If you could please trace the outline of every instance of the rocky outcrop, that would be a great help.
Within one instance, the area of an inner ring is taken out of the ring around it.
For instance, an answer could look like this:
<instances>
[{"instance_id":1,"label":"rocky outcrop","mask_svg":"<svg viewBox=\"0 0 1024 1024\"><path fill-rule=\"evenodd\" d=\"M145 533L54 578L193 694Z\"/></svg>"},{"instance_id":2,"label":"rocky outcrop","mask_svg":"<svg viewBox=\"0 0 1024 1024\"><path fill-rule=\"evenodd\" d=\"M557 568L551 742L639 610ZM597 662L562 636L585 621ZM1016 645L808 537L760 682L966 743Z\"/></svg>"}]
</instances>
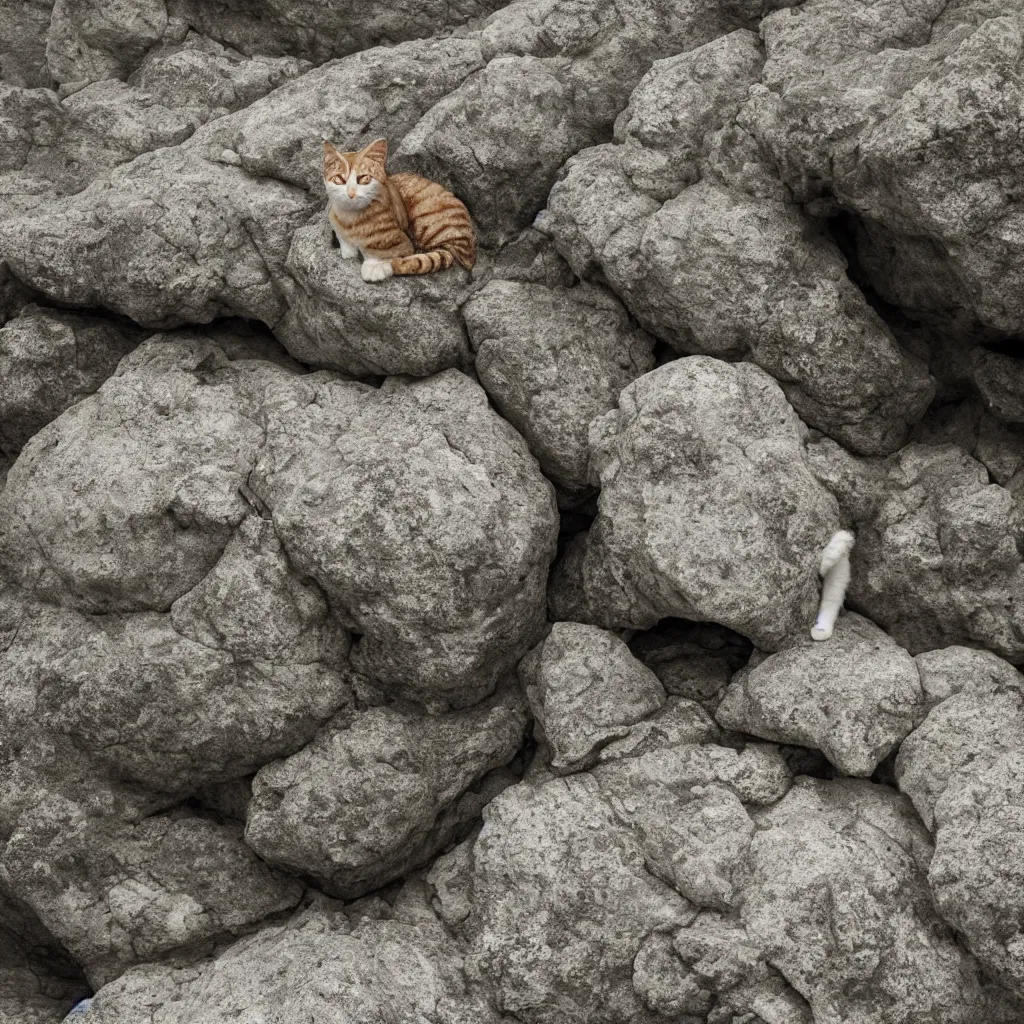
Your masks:
<instances>
[{"instance_id":1,"label":"rocky outcrop","mask_svg":"<svg viewBox=\"0 0 1024 1024\"><path fill-rule=\"evenodd\" d=\"M810 463L816 475L835 494L858 539L851 555L852 576L846 599L882 627L913 654L933 648L963 643L988 647L1012 661L1024 660L1024 607L1017 601L1024 576L1024 564L1018 545L1024 526L1018 506L1009 490L992 483L984 466L953 445L931 446L911 444L886 460L860 460L826 439L810 445Z\"/></svg>"},{"instance_id":2,"label":"rocky outcrop","mask_svg":"<svg viewBox=\"0 0 1024 1024\"><path fill-rule=\"evenodd\" d=\"M522 744L526 721L525 707L516 692L506 692L470 710L435 717L389 708L371 708L351 723L344 718L325 727L305 748L285 761L269 763L256 774L246 825L246 841L265 861L314 876L333 895L350 898L372 891L420 866L458 838L477 817L483 805L514 777L500 771L514 756Z\"/></svg>"},{"instance_id":3,"label":"rocky outcrop","mask_svg":"<svg viewBox=\"0 0 1024 1024\"><path fill-rule=\"evenodd\" d=\"M803 445L804 429L773 380L756 367L697 356L674 361L639 379L621 392L618 407L591 425L591 466L601 487L598 518L583 539L575 541L555 574L550 605L555 616L612 627L648 628L667 616L718 622L745 635L767 651L777 649L787 637L805 630L813 619L818 597L816 558L838 521L835 501L811 475ZM785 608L778 605L777 594L787 593Z\"/></svg>"},{"instance_id":4,"label":"rocky outcrop","mask_svg":"<svg viewBox=\"0 0 1024 1024\"><path fill-rule=\"evenodd\" d=\"M1024 1018L1022 789L1024 398L1020 207L1021 10L992 0L431 0L380 7L340 0L0 0L0 1003L4 1022L58 1024L80 997L94 997L74 1018L110 1024L330 1021L480 1024L1019 1024ZM390 170L425 173L467 202L480 241L475 267L369 283L337 247L325 218L322 142L355 148L386 137ZM838 529L855 535L846 607L829 639L812 641L822 550Z\"/></svg>"},{"instance_id":5,"label":"rocky outcrop","mask_svg":"<svg viewBox=\"0 0 1024 1024\"><path fill-rule=\"evenodd\" d=\"M881 630L855 613L840 618L829 643L816 643L808 637L792 647L762 659L736 674L714 715L721 725L782 743L798 744L821 750L843 775L869 777L883 759L893 752L925 715L926 700L913 659Z\"/></svg>"}]
</instances>

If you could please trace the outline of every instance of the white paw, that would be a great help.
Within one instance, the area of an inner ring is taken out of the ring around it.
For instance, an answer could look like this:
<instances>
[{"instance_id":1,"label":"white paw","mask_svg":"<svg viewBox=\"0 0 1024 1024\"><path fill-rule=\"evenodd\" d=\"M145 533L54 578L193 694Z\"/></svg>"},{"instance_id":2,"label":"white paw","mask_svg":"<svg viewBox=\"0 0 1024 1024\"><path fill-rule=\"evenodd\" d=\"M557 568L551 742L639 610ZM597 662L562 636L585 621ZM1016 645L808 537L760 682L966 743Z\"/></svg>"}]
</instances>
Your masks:
<instances>
[{"instance_id":1,"label":"white paw","mask_svg":"<svg viewBox=\"0 0 1024 1024\"><path fill-rule=\"evenodd\" d=\"M351 244L339 236L338 239L341 256L345 259L355 259L359 254L359 250L357 246Z\"/></svg>"},{"instance_id":2,"label":"white paw","mask_svg":"<svg viewBox=\"0 0 1024 1024\"><path fill-rule=\"evenodd\" d=\"M362 263L361 272L362 279L367 282L378 282L386 279L393 275L393 269L389 261L367 259Z\"/></svg>"}]
</instances>

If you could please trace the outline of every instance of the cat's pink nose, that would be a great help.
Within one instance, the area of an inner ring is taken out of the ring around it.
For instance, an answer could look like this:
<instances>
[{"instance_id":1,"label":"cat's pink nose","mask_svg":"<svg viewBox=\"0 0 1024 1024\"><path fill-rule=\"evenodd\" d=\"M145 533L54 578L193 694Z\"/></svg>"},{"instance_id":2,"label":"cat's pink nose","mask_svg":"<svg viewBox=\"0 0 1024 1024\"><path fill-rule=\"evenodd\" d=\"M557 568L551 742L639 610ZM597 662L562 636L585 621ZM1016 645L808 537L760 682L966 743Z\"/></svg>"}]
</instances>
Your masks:
<instances>
[{"instance_id":1,"label":"cat's pink nose","mask_svg":"<svg viewBox=\"0 0 1024 1024\"><path fill-rule=\"evenodd\" d=\"M350 185L347 189L347 195L351 198L355 198L356 194L356 189Z\"/></svg>"}]
</instances>

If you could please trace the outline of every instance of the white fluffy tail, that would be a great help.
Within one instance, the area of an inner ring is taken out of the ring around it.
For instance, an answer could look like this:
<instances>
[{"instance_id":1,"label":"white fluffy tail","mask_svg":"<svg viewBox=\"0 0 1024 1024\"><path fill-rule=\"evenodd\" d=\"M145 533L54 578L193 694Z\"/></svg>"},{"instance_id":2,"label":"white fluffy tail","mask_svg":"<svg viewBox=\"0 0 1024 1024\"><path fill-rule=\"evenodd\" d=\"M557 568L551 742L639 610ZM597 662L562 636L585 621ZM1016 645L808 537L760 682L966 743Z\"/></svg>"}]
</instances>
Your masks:
<instances>
[{"instance_id":1,"label":"white fluffy tail","mask_svg":"<svg viewBox=\"0 0 1024 1024\"><path fill-rule=\"evenodd\" d=\"M854 535L847 531L838 531L831 537L822 554L819 571L823 578L822 595L817 618L811 630L811 635L814 640L827 640L832 636L836 620L843 605L845 594L850 578L849 553L854 544Z\"/></svg>"}]
</instances>

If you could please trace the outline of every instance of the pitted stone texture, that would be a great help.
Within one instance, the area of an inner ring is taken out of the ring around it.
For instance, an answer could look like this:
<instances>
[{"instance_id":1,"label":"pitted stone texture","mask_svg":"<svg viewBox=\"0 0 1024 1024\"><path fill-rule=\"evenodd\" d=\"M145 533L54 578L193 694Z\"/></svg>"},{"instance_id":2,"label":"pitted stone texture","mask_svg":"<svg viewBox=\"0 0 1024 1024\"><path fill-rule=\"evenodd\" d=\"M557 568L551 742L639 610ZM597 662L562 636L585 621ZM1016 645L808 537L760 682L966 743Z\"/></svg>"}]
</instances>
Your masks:
<instances>
[{"instance_id":1,"label":"pitted stone texture","mask_svg":"<svg viewBox=\"0 0 1024 1024\"><path fill-rule=\"evenodd\" d=\"M870 776L882 760L892 753L926 714L926 698L914 660L879 628L860 616L849 612L838 619L832 639L818 643L807 638L741 672L732 681L715 714L720 725L768 739L820 749L844 775Z\"/></svg>"},{"instance_id":2,"label":"pitted stone texture","mask_svg":"<svg viewBox=\"0 0 1024 1024\"><path fill-rule=\"evenodd\" d=\"M968 948L997 980L1024 997L1024 779L1024 733L1020 732L1024 718L1018 698L1016 721L1018 730L1015 747L1002 753L990 747L967 769L954 776L936 804L936 852L928 875L938 912L964 935Z\"/></svg>"},{"instance_id":3,"label":"pitted stone texture","mask_svg":"<svg viewBox=\"0 0 1024 1024\"><path fill-rule=\"evenodd\" d=\"M929 838L907 801L888 788L858 781L825 782L801 778L780 803L755 816L758 828L750 844L751 874L740 916L748 936L810 1005L815 1019L871 1024L900 1020L909 1024L925 1024L938 1019L958 1024L988 1020L988 998L976 964L962 949L936 915L924 877L932 854ZM992 1011L993 1019L1012 1019Z\"/></svg>"},{"instance_id":4,"label":"pitted stone texture","mask_svg":"<svg viewBox=\"0 0 1024 1024\"><path fill-rule=\"evenodd\" d=\"M644 851L630 830L616 820L589 774L537 784L524 783L506 790L484 809L484 827L478 837L436 863L428 879L437 887L442 917L467 938L476 970L494 986L500 1007L529 1024L622 1024L654 1024L657 1018L645 1009L632 988L632 962L644 937L653 930L664 930L693 919L694 909L668 886L646 872Z\"/></svg>"},{"instance_id":5,"label":"pitted stone texture","mask_svg":"<svg viewBox=\"0 0 1024 1024\"><path fill-rule=\"evenodd\" d=\"M272 327L285 315L287 304L279 286L293 233L326 205L322 182L322 139L327 138L352 146L382 136L398 141L428 108L482 64L476 40L448 38L367 51L312 71L243 109L201 127L186 143L143 155L99 178L82 192L0 220L0 245L14 274L58 302L112 309L150 327L171 327L234 315L257 319Z\"/></svg>"},{"instance_id":6,"label":"pitted stone texture","mask_svg":"<svg viewBox=\"0 0 1024 1024\"><path fill-rule=\"evenodd\" d=\"M0 21L6 29L0 44L0 80L17 87L28 88L50 87L53 83L46 65L46 33L52 12L53 0L0 0Z\"/></svg>"},{"instance_id":7,"label":"pitted stone texture","mask_svg":"<svg viewBox=\"0 0 1024 1024\"><path fill-rule=\"evenodd\" d=\"M757 367L697 356L670 362L628 386L620 396L618 409L593 422L591 430L592 470L601 484L600 513L589 533L573 543L555 573L549 601L556 618L596 623L608 627L648 628L667 616L718 622L745 635L765 650L774 650L813 621L819 597L818 555L839 521L835 502L810 474L803 445L804 428L773 380Z\"/></svg>"},{"instance_id":8,"label":"pitted stone texture","mask_svg":"<svg viewBox=\"0 0 1024 1024\"><path fill-rule=\"evenodd\" d=\"M299 56L319 64L382 44L387 45L429 36L445 36L457 27L485 16L502 5L503 0L429 0L403 1L386 8L372 8L345 0L252 0L242 4L229 0L166 0L171 16L188 22L205 35L248 55L274 54Z\"/></svg>"},{"instance_id":9,"label":"pitted stone texture","mask_svg":"<svg viewBox=\"0 0 1024 1024\"><path fill-rule=\"evenodd\" d=\"M568 173L552 190L543 223L577 273L584 277L599 269L643 326L681 352L750 359L778 379L788 399L803 419L861 453L889 454L906 441L911 424L923 414L935 391L924 364L900 350L888 329L847 278L845 261L833 242L812 226L796 206L781 199L752 197L729 185L700 180L660 206L629 180L631 145L586 150L568 163ZM626 195L608 209L607 195Z\"/></svg>"},{"instance_id":10,"label":"pitted stone texture","mask_svg":"<svg viewBox=\"0 0 1024 1024\"><path fill-rule=\"evenodd\" d=\"M886 460L856 459L828 440L818 440L808 447L814 473L837 497L845 518L858 539L851 555L852 575L846 601L866 614L913 654L953 644L987 647L1012 662L1024 661L1024 560L1018 546L1024 544L1024 516L1010 491L990 482L986 468L954 445L930 446L911 444Z\"/></svg>"},{"instance_id":11,"label":"pitted stone texture","mask_svg":"<svg viewBox=\"0 0 1024 1024\"><path fill-rule=\"evenodd\" d=\"M745 861L755 826L743 803L770 804L784 796L791 782L789 769L778 749L767 745L751 745L741 752L711 744L704 746L677 744L598 766L593 773L617 818L635 828L652 871L697 906L727 909L739 899L745 875Z\"/></svg>"},{"instance_id":12,"label":"pitted stone texture","mask_svg":"<svg viewBox=\"0 0 1024 1024\"><path fill-rule=\"evenodd\" d=\"M0 891L0 1016L6 1024L59 1024L73 1004L91 993L88 984L78 967L45 929L29 908L22 903L13 902Z\"/></svg>"},{"instance_id":13,"label":"pitted stone texture","mask_svg":"<svg viewBox=\"0 0 1024 1024\"><path fill-rule=\"evenodd\" d=\"M526 438L543 469L570 502L588 494L588 430L591 420L615 407L621 389L654 367L653 340L630 322L622 305L609 293L585 283L571 289L553 289L542 285L493 280L462 308L475 354L475 369L484 387L504 417Z\"/></svg>"},{"instance_id":14,"label":"pitted stone texture","mask_svg":"<svg viewBox=\"0 0 1024 1024\"><path fill-rule=\"evenodd\" d=\"M62 412L96 390L115 370L118 363L138 342L139 334L110 321L29 305L0 329L0 451L11 458L38 431Z\"/></svg>"},{"instance_id":15,"label":"pitted stone texture","mask_svg":"<svg viewBox=\"0 0 1024 1024\"><path fill-rule=\"evenodd\" d=\"M483 389L453 369L420 382L392 378L379 390L341 382L321 384L301 406L280 405L251 484L273 510L275 527L295 567L317 579L332 604L362 637L353 652L353 666L387 687L439 707L470 704L486 695L539 638L544 625L543 592L558 530L554 496L521 438L489 409ZM298 445L295 438L318 438Z\"/></svg>"},{"instance_id":16,"label":"pitted stone texture","mask_svg":"<svg viewBox=\"0 0 1024 1024\"><path fill-rule=\"evenodd\" d=\"M295 232L286 264L287 277L282 279L288 296L288 311L274 330L294 357L317 367L335 369L356 377L402 374L425 376L452 367L468 369L472 362L466 331L458 309L472 289L468 273L458 267L429 275L390 278L383 286L362 281L359 259L343 260L338 249L331 247L331 228L325 216L318 215L314 222Z\"/></svg>"},{"instance_id":17,"label":"pitted stone texture","mask_svg":"<svg viewBox=\"0 0 1024 1024\"><path fill-rule=\"evenodd\" d=\"M935 831L936 854L928 877L939 913L963 934L968 947L992 975L1012 990L1024 996L1024 907L1020 899L1020 881L1024 867L1024 848L1021 810L1024 800L1024 678L1014 668L989 653L954 647L917 656L925 690L936 703L921 726L903 742L895 767L899 787L911 797L924 822Z\"/></svg>"},{"instance_id":18,"label":"pitted stone texture","mask_svg":"<svg viewBox=\"0 0 1024 1024\"><path fill-rule=\"evenodd\" d=\"M240 491L252 469L265 433L243 388L287 391L294 377L267 363L231 364L218 348L192 339L169 345L158 338L135 350L97 394L73 407L37 434L23 451L0 500L0 546L5 574L41 598L89 613L165 610L197 584L215 564L232 534L250 510Z\"/></svg>"},{"instance_id":19,"label":"pitted stone texture","mask_svg":"<svg viewBox=\"0 0 1024 1024\"><path fill-rule=\"evenodd\" d=\"M1019 7L926 0L906 4L885 0L855 4L825 0L766 17L760 28L767 55L763 82L738 120L771 151L798 202L818 199L856 213L866 229L860 260L884 299L913 313L968 327L973 321L1012 335L1024 327L1021 280L1020 199L1005 184L1020 177L1020 154L1016 143L1022 87L1019 72L1024 30Z\"/></svg>"},{"instance_id":20,"label":"pitted stone texture","mask_svg":"<svg viewBox=\"0 0 1024 1024\"><path fill-rule=\"evenodd\" d=\"M272 926L231 946L214 960L181 970L154 965L133 969L98 993L89 1012L90 1024L184 1024L201 1018L205 1024L232 1024L247 1013L274 1024L304 1019L351 1024L372 1024L384 1020L430 1020L440 1024L498 1024L503 1018L493 1010L486 996L469 985L462 954L437 921L423 897L403 892L393 910L379 900L378 915L347 918L340 904L322 898L284 924Z\"/></svg>"},{"instance_id":21,"label":"pitted stone texture","mask_svg":"<svg viewBox=\"0 0 1024 1024\"><path fill-rule=\"evenodd\" d=\"M30 905L42 921L84 967L94 988L114 979L132 965L179 952L196 959L218 940L250 929L267 916L293 908L302 894L302 885L267 868L242 841L241 829L182 813L148 818L136 823L97 820L82 807L53 796L23 816L0 858L0 885Z\"/></svg>"},{"instance_id":22,"label":"pitted stone texture","mask_svg":"<svg viewBox=\"0 0 1024 1024\"><path fill-rule=\"evenodd\" d=\"M390 707L370 709L351 721L328 725L303 750L288 759L265 766L255 775L245 840L264 860L317 878L331 894L349 899L379 888L424 863L452 842L496 792L488 783L489 774L508 763L522 744L527 720L525 703L517 692L508 691L470 710L435 716Z\"/></svg>"},{"instance_id":23,"label":"pitted stone texture","mask_svg":"<svg viewBox=\"0 0 1024 1024\"><path fill-rule=\"evenodd\" d=\"M655 675L633 657L625 643L609 631L578 623L556 622L547 638L519 663L519 677L524 686L539 727L552 752L550 767L557 774L569 774L595 764L601 747L630 733L630 727L658 711L665 704L665 692Z\"/></svg>"}]
</instances>

